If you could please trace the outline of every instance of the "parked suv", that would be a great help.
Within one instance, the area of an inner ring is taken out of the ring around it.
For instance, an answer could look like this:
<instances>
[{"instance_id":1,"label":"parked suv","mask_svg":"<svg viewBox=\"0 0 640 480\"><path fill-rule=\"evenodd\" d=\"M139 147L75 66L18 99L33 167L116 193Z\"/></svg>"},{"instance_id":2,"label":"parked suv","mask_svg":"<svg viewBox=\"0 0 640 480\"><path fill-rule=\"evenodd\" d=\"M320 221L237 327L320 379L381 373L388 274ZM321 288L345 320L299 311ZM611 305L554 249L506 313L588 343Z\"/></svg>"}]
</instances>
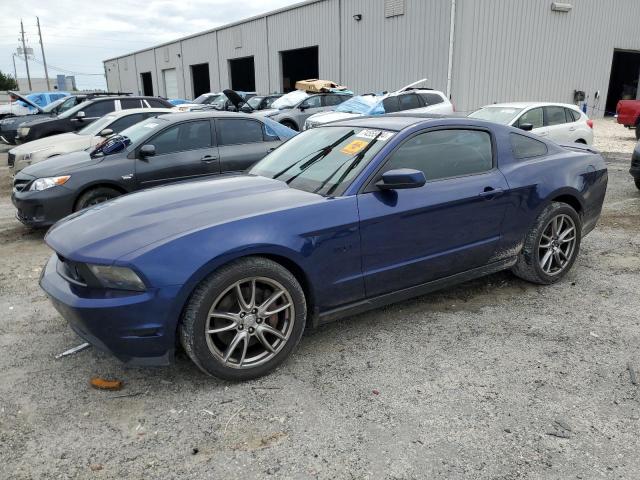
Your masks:
<instances>
[{"instance_id":1,"label":"parked suv","mask_svg":"<svg viewBox=\"0 0 640 480\"><path fill-rule=\"evenodd\" d=\"M102 96L91 98L80 104L53 118L45 118L23 123L18 129L16 143L23 143L52 135L80 130L99 118L114 111L136 108L173 108L172 104L163 99L155 97L145 97L123 95L119 96Z\"/></svg>"},{"instance_id":2,"label":"parked suv","mask_svg":"<svg viewBox=\"0 0 640 480\"><path fill-rule=\"evenodd\" d=\"M292 106L280 109L263 110L258 112L257 115L261 115L272 119L296 131L301 131L307 118L320 112L335 110L339 105L353 97L351 93L343 93L334 92L330 93L325 93L313 94L299 101ZM281 97L281 100L285 97Z\"/></svg>"},{"instance_id":3,"label":"parked suv","mask_svg":"<svg viewBox=\"0 0 640 480\"><path fill-rule=\"evenodd\" d=\"M23 115L6 117L0 121L0 140L8 144L15 144L15 140L17 135L17 130L22 123L38 119L54 117L62 113L87 99L90 95L84 94L63 97L49 104L45 107L41 107L36 104L31 102L25 97L16 94L16 96L26 103L28 103L35 109L35 113Z\"/></svg>"}]
</instances>

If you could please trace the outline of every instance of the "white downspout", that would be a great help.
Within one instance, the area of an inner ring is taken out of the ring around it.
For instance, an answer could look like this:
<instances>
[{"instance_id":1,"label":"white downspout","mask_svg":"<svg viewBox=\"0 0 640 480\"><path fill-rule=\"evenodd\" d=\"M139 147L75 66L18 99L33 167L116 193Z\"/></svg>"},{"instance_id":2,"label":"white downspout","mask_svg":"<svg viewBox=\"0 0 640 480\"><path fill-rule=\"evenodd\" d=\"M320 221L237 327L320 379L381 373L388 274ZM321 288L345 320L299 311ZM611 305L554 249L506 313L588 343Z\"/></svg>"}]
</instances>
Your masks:
<instances>
[{"instance_id":1,"label":"white downspout","mask_svg":"<svg viewBox=\"0 0 640 480\"><path fill-rule=\"evenodd\" d=\"M456 0L451 0L450 25L449 49L448 56L447 84L446 90L446 94L449 99L451 98L452 68L453 70L453 59L455 36L455 20L456 4Z\"/></svg>"}]
</instances>

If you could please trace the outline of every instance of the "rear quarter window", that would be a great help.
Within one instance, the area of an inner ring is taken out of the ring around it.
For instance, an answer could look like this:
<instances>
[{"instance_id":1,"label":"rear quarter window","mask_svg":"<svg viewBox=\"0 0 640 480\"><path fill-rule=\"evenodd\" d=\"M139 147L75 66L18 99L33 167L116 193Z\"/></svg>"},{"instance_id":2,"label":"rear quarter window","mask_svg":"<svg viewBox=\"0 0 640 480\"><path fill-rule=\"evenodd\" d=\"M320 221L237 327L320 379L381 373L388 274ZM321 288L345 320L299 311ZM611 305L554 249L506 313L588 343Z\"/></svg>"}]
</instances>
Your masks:
<instances>
[{"instance_id":1,"label":"rear quarter window","mask_svg":"<svg viewBox=\"0 0 640 480\"><path fill-rule=\"evenodd\" d=\"M547 146L545 143L526 136L513 133L511 133L510 136L511 147L514 158L519 159L524 159L542 156L546 155L548 151Z\"/></svg>"}]
</instances>

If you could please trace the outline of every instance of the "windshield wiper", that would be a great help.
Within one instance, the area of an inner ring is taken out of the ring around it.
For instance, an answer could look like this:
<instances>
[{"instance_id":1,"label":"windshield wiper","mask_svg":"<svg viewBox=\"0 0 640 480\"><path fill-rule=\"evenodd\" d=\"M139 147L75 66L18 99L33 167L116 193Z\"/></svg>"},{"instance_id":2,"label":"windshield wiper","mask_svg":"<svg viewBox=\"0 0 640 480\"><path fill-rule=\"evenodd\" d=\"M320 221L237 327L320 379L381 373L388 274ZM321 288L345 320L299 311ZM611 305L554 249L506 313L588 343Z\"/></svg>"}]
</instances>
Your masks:
<instances>
[{"instance_id":1,"label":"windshield wiper","mask_svg":"<svg viewBox=\"0 0 640 480\"><path fill-rule=\"evenodd\" d=\"M331 195L344 180L347 176L360 162L377 141L383 132L380 132L373 138L369 144L353 157L341 165L335 170L331 174L318 188L313 191L313 193L317 193L324 188L329 181L346 165L348 164L348 166L336 183L333 184L330 189L326 192L326 196Z\"/></svg>"},{"instance_id":2,"label":"windshield wiper","mask_svg":"<svg viewBox=\"0 0 640 480\"><path fill-rule=\"evenodd\" d=\"M356 132L352 130L346 134L335 142L330 145L313 152L292 164L274 175L272 178L276 179L303 161L310 155L315 155L302 165L299 173L287 180L287 185L307 168L317 161L329 154L334 148Z\"/></svg>"}]
</instances>

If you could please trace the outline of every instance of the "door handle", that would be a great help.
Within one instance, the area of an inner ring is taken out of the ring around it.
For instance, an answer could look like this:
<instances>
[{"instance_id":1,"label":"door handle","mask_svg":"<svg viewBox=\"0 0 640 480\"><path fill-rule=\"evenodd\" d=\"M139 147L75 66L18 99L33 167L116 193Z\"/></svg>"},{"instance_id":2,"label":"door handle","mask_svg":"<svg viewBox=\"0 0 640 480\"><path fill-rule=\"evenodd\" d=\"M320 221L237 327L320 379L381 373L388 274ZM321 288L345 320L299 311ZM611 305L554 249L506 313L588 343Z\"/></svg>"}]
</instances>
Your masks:
<instances>
[{"instance_id":1,"label":"door handle","mask_svg":"<svg viewBox=\"0 0 640 480\"><path fill-rule=\"evenodd\" d=\"M547 136L548 134L548 132L547 131L544 131L537 133L537 135L542 136Z\"/></svg>"},{"instance_id":2,"label":"door handle","mask_svg":"<svg viewBox=\"0 0 640 480\"><path fill-rule=\"evenodd\" d=\"M483 192L479 193L479 197L487 199L491 199L499 196L503 194L504 192L501 188L486 187Z\"/></svg>"},{"instance_id":3,"label":"door handle","mask_svg":"<svg viewBox=\"0 0 640 480\"><path fill-rule=\"evenodd\" d=\"M576 129L576 127L571 127L570 126L569 131L575 131Z\"/></svg>"},{"instance_id":4,"label":"door handle","mask_svg":"<svg viewBox=\"0 0 640 480\"><path fill-rule=\"evenodd\" d=\"M202 162L209 163L213 162L219 159L218 158L218 157L210 155L206 155L201 158L201 160Z\"/></svg>"},{"instance_id":5,"label":"door handle","mask_svg":"<svg viewBox=\"0 0 640 480\"><path fill-rule=\"evenodd\" d=\"M272 147L268 149L267 152L268 153L270 153L274 151L277 147Z\"/></svg>"}]
</instances>

